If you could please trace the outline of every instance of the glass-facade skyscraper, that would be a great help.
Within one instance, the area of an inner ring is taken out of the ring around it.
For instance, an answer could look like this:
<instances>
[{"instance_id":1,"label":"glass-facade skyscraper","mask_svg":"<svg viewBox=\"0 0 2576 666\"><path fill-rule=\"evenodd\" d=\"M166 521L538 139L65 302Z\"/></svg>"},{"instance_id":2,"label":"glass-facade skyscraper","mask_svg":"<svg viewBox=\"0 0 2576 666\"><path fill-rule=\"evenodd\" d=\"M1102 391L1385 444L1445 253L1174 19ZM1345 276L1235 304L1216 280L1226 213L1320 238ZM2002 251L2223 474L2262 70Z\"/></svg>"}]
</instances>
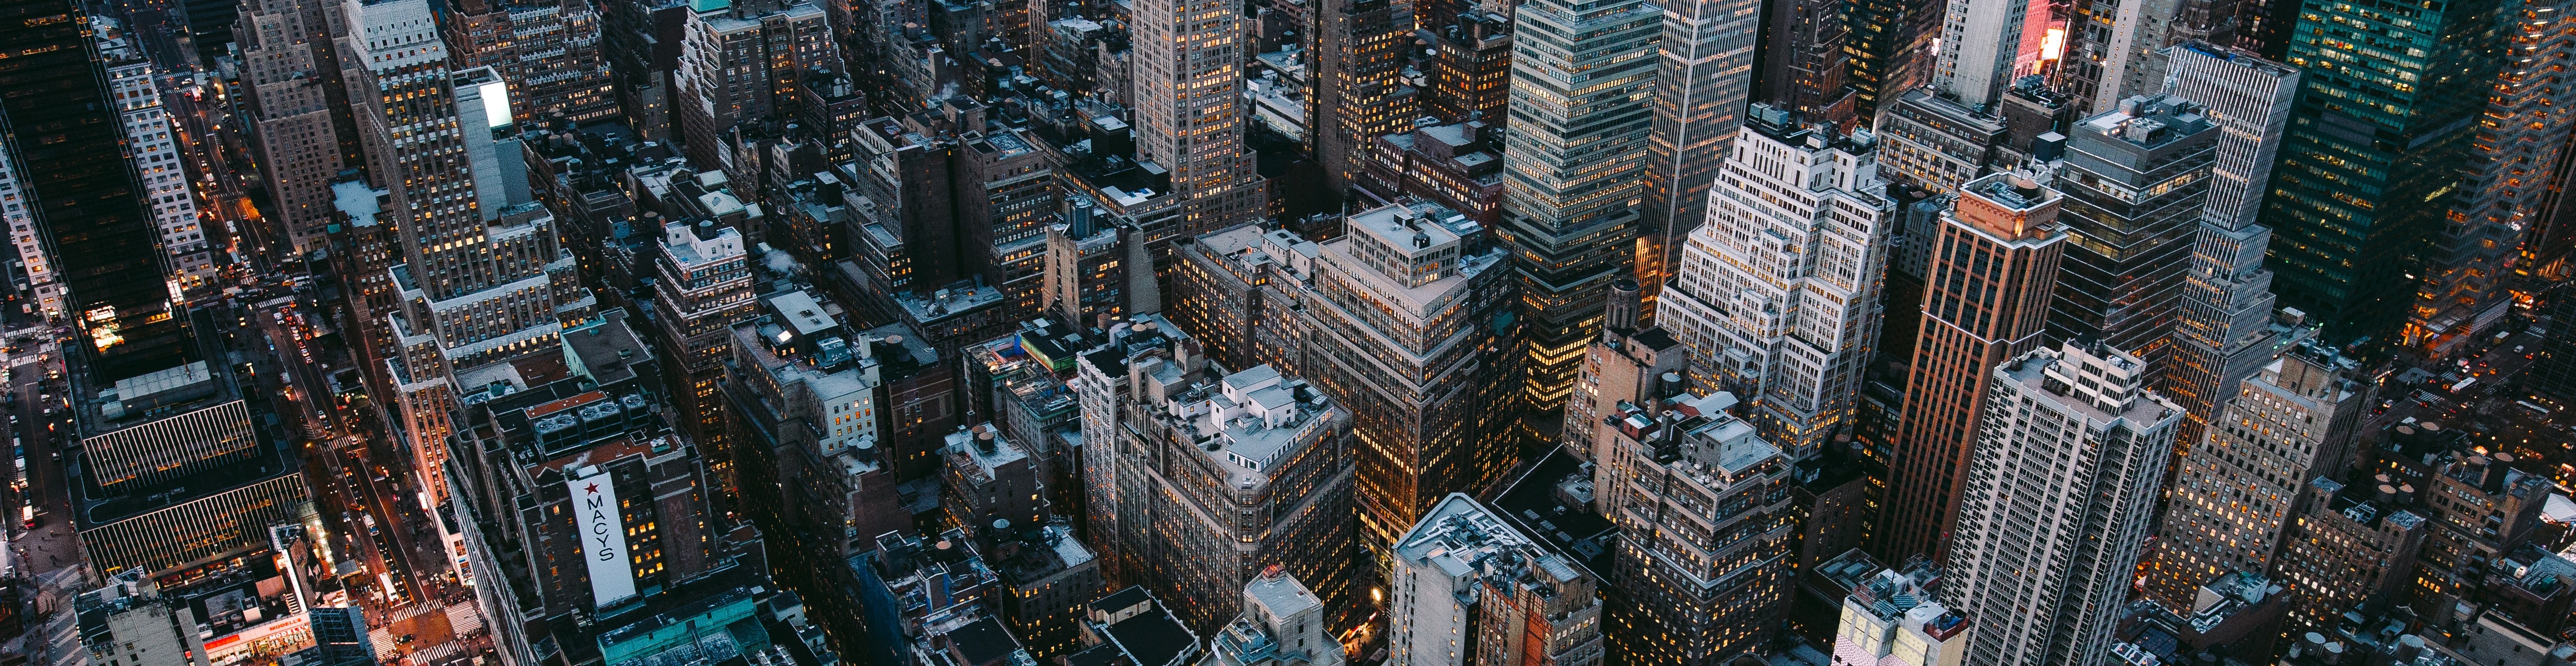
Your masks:
<instances>
[{"instance_id":1,"label":"glass-facade skyscraper","mask_svg":"<svg viewBox=\"0 0 2576 666\"><path fill-rule=\"evenodd\" d=\"M2483 111L2504 51L2494 0L2479 0L2376 8L2321 0L2309 0L2288 46L2286 63L2305 69L2304 87L2289 124L2261 221L2275 233L2267 259L2281 303L2306 311L2331 340L2387 342L2405 319L2429 257L2426 246L2440 234L2453 203L2471 194L2465 170L2477 134L2475 118ZM2399 48L2371 46L2395 40Z\"/></svg>"}]
</instances>

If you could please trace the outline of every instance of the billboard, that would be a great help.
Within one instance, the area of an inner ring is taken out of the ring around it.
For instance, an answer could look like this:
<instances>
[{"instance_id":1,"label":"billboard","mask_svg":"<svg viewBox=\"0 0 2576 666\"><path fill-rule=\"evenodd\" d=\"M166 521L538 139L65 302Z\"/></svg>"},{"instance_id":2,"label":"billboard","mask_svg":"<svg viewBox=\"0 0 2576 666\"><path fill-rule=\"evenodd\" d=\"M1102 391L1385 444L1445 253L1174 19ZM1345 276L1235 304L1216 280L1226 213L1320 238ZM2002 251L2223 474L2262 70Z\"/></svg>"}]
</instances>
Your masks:
<instances>
[{"instance_id":1,"label":"billboard","mask_svg":"<svg viewBox=\"0 0 2576 666\"><path fill-rule=\"evenodd\" d=\"M636 596L635 580L628 552L620 506L609 474L603 470L589 476L573 478L568 484L574 508L576 526L581 531L582 559L586 562L594 598L594 607L605 607Z\"/></svg>"}]
</instances>

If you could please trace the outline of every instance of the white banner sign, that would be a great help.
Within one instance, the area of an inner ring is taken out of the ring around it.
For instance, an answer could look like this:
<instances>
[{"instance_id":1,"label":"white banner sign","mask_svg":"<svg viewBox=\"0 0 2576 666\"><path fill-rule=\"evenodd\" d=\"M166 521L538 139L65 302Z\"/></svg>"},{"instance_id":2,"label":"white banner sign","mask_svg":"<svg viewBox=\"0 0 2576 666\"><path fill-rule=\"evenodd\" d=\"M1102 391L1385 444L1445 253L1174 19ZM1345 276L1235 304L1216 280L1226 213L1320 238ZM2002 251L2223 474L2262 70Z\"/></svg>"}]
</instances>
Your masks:
<instances>
[{"instance_id":1,"label":"white banner sign","mask_svg":"<svg viewBox=\"0 0 2576 666\"><path fill-rule=\"evenodd\" d=\"M637 593L617 497L609 474L603 471L592 476L571 480L568 485L575 510L576 524L581 533L583 559L587 564L596 607L605 607L632 597Z\"/></svg>"}]
</instances>

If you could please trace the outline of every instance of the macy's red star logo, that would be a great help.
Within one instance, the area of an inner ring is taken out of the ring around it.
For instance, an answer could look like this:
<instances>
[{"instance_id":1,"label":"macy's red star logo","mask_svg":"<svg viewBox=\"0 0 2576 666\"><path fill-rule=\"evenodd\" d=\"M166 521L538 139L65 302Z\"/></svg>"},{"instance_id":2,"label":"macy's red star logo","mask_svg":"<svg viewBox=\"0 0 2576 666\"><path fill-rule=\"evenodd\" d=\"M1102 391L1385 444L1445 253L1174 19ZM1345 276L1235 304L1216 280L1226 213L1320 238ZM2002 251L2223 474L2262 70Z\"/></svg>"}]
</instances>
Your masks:
<instances>
[{"instance_id":1,"label":"macy's red star logo","mask_svg":"<svg viewBox=\"0 0 2576 666\"><path fill-rule=\"evenodd\" d=\"M586 493L595 494L599 492L599 486L595 482L587 485L585 489Z\"/></svg>"}]
</instances>

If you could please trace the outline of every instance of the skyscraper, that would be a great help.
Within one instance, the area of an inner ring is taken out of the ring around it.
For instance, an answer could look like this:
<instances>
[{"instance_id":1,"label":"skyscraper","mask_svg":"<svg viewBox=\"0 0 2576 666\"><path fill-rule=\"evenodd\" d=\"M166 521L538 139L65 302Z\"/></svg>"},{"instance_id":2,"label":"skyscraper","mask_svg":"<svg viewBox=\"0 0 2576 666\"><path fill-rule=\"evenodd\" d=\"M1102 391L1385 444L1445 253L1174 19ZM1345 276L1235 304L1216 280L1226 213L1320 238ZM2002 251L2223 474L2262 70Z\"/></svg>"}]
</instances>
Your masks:
<instances>
[{"instance_id":1,"label":"skyscraper","mask_svg":"<svg viewBox=\"0 0 2576 666\"><path fill-rule=\"evenodd\" d=\"M813 2L791 2L787 0L734 0L726 2L689 3L684 20L670 106L677 108L679 139L692 163L707 170L722 167L735 182L757 182L729 156L728 142L743 138L729 133L738 123L758 127L763 121L785 118L796 104L795 90L811 70L838 71L839 63L826 13Z\"/></svg>"},{"instance_id":2,"label":"skyscraper","mask_svg":"<svg viewBox=\"0 0 2576 666\"><path fill-rule=\"evenodd\" d=\"M1095 531L1094 542L1105 552L1146 564L1124 578L1174 599L1174 612L1195 630L1216 631L1242 610L1238 593L1268 567L1278 567L1311 582L1326 609L1323 618L1337 632L1353 623L1355 551L1351 546L1352 425L1351 413L1323 397L1313 386L1263 365L1220 377L1202 359L1183 354L1169 358L1135 357L1125 370L1138 390L1116 407L1125 426L1108 440L1086 440L1086 445L1112 449L1111 475L1086 478L1096 498L1117 487L1115 531Z\"/></svg>"},{"instance_id":3,"label":"skyscraper","mask_svg":"<svg viewBox=\"0 0 2576 666\"><path fill-rule=\"evenodd\" d=\"M1466 495L1452 493L1433 506L1393 545L1394 565L1388 610L1388 666L1462 666L1473 664L1596 666L1604 657L1600 580L1578 560L1552 549L1543 540L1521 532L1495 512Z\"/></svg>"},{"instance_id":4,"label":"skyscraper","mask_svg":"<svg viewBox=\"0 0 2576 666\"><path fill-rule=\"evenodd\" d=\"M347 6L348 29L336 38L344 61L366 65L345 73L370 177L390 195L384 217L396 231L402 262L389 270L402 307L365 326L383 326L398 348L374 350L395 396L388 396L417 457L414 467L432 503L444 499L445 442L462 385L480 389L507 377L467 373L551 346L562 328L588 319L596 300L579 282L573 257L559 247L551 214L533 199L526 182L526 168L506 99L506 84L490 67L451 73L427 0L391 0ZM452 127L451 132L415 133L420 127Z\"/></svg>"},{"instance_id":5,"label":"skyscraper","mask_svg":"<svg viewBox=\"0 0 2576 666\"><path fill-rule=\"evenodd\" d=\"M1857 0L1848 4L1847 19L1851 30L1846 42L1851 55L1847 82L1853 91L1856 116L1867 122L1888 106L1893 106L1902 94L1923 84L1934 64L1929 44L1942 33L1943 5L1903 0Z\"/></svg>"},{"instance_id":6,"label":"skyscraper","mask_svg":"<svg viewBox=\"0 0 2576 666\"><path fill-rule=\"evenodd\" d=\"M2432 264L2423 247L2441 237L2453 201L2475 188L2463 166L2473 163L2479 115L2485 110L2505 49L2495 47L2499 2L2475 0L2381 10L2318 0L2305 3L2298 29L2293 31L2285 63L2307 69L2261 218L2282 241L2270 245L2267 265L2276 275L2275 290L2282 302L2307 312L2324 327L2327 338L2341 344L2368 339L2381 346L2394 341ZM2407 49L2358 49L2342 39L2324 35L2329 26L2352 26L2361 32L2405 34L2423 45ZM2401 81L2387 72L2403 73L2423 80Z\"/></svg>"},{"instance_id":7,"label":"skyscraper","mask_svg":"<svg viewBox=\"0 0 2576 666\"><path fill-rule=\"evenodd\" d=\"M1821 449L1852 416L1864 366L1873 353L1883 317L1881 293L1895 204L1880 195L1874 140L1869 134L1843 135L1831 125L1806 125L1786 110L1755 103L1745 126L1725 156L1708 203L1708 222L1692 232L1674 282L1667 286L1658 322L1693 351L1695 371L1709 375L1702 383L1741 395L1747 404L1738 409L1765 439L1800 459Z\"/></svg>"},{"instance_id":8,"label":"skyscraper","mask_svg":"<svg viewBox=\"0 0 2576 666\"><path fill-rule=\"evenodd\" d=\"M1980 415L1982 431L1969 457L1942 596L1979 622L1966 647L1970 663L2002 666L2106 663L2111 635L2146 537L2181 415L2175 406L2146 390L2143 360L2102 345L2068 343L2058 351L2040 350L2019 357L1992 371L1994 406Z\"/></svg>"},{"instance_id":9,"label":"skyscraper","mask_svg":"<svg viewBox=\"0 0 2576 666\"><path fill-rule=\"evenodd\" d=\"M150 207L172 291L191 302L215 295L217 274L212 248L202 227L195 194L185 168L184 145L163 100L159 78L164 74L121 36L102 44L101 55L109 60L106 70L130 146L129 158L137 174L143 179L143 193Z\"/></svg>"},{"instance_id":10,"label":"skyscraper","mask_svg":"<svg viewBox=\"0 0 2576 666\"><path fill-rule=\"evenodd\" d=\"M213 328L212 315L194 316L172 302L170 267L154 214L170 194L127 158L131 135L115 88L89 18L73 1L13 3L0 7L0 43L10 44L12 56L0 60L0 209L10 210L12 223L26 223L49 257L75 337L62 345L71 421L60 437L74 529L89 569L102 578L131 570L149 577L178 566L269 546L268 526L289 522L308 494L299 470L272 431L255 422L252 401L265 392L243 387L217 336L196 334Z\"/></svg>"},{"instance_id":11,"label":"skyscraper","mask_svg":"<svg viewBox=\"0 0 2576 666\"><path fill-rule=\"evenodd\" d=\"M2280 356L2255 376L2244 380L2204 442L2194 443L2182 460L2155 543L2144 568L2145 596L2178 613L2189 613L2200 585L2220 574L2239 571L2268 571L2308 479L2339 472L2349 463L2351 441L2372 392L2355 378L2359 365L2311 343Z\"/></svg>"},{"instance_id":12,"label":"skyscraper","mask_svg":"<svg viewBox=\"0 0 2576 666\"><path fill-rule=\"evenodd\" d=\"M1363 154L1378 137L1410 128L1420 103L1414 89L1399 77L1407 59L1404 53L1413 48L1415 19L1410 3L1393 0L1327 0L1315 9L1312 82L1308 116L1316 161L1323 166L1329 193L1340 195L1353 184L1361 168Z\"/></svg>"},{"instance_id":13,"label":"skyscraper","mask_svg":"<svg viewBox=\"0 0 2576 666\"><path fill-rule=\"evenodd\" d=\"M238 87L246 114L239 120L247 131L272 204L262 212L299 254L319 247L326 226L333 221L334 208L330 184L344 166L341 131L333 106L340 66L330 47L330 31L324 8L328 0L254 0L242 6L240 40L241 83Z\"/></svg>"},{"instance_id":14,"label":"skyscraper","mask_svg":"<svg viewBox=\"0 0 2576 666\"><path fill-rule=\"evenodd\" d=\"M1591 462L1600 428L1611 427L1609 417L1620 412L1620 403L1643 404L1680 394L1689 385L1690 351L1662 326L1638 330L1633 314L1642 308L1638 286L1632 279L1614 280L1604 335L1587 349L1583 365L1565 411L1565 423L1559 439L1559 446L1578 459Z\"/></svg>"},{"instance_id":15,"label":"skyscraper","mask_svg":"<svg viewBox=\"0 0 2576 666\"><path fill-rule=\"evenodd\" d=\"M1852 90L1846 83L1852 69L1852 52L1846 48L1851 26L1842 2L1826 0L1778 1L1765 8L1752 99L1843 127L1855 119Z\"/></svg>"},{"instance_id":16,"label":"skyscraper","mask_svg":"<svg viewBox=\"0 0 2576 666\"><path fill-rule=\"evenodd\" d=\"M1674 270L1685 234L1705 221L1709 188L1743 119L1746 105L1753 95L1756 56L1765 22L1760 2L1749 0L1675 0L1664 5L1662 34L1657 44L1659 66L1655 75L1652 132L1648 145L1644 203L1639 210L1641 235L1635 269L1650 297L1659 292Z\"/></svg>"},{"instance_id":17,"label":"skyscraper","mask_svg":"<svg viewBox=\"0 0 2576 666\"><path fill-rule=\"evenodd\" d=\"M1504 322L1513 292L1502 264L1505 254L1477 224L1458 213L1422 204L1396 204L1359 212L1346 218L1344 236L1321 243L1313 270L1313 288L1301 296L1306 373L1324 393L1352 413L1357 438L1351 463L1358 469L1356 496L1363 547L1383 562L1390 546L1447 493L1487 486L1516 464L1517 450L1499 441L1514 414L1502 408L1512 389L1501 372L1511 334Z\"/></svg>"},{"instance_id":18,"label":"skyscraper","mask_svg":"<svg viewBox=\"0 0 2576 666\"><path fill-rule=\"evenodd\" d=\"M2502 322L2512 302L2502 283L2528 230L2541 224L2555 204L2571 125L2576 125L2576 81L2564 75L2567 59L2576 53L2576 19L2568 15L2576 3L2544 1L2515 6L2504 25L2505 62L2488 94L2490 100L2477 128L2463 196L2456 202L2442 229L2404 334L2405 344L2430 358L2443 359Z\"/></svg>"},{"instance_id":19,"label":"skyscraper","mask_svg":"<svg viewBox=\"0 0 2576 666\"><path fill-rule=\"evenodd\" d=\"M1253 156L1244 147L1241 78L1248 34L1239 27L1240 6L1219 0L1143 0L1134 4L1131 13L1133 84L1133 104L1137 160L1154 162L1169 173L1171 191L1181 198L1178 224L1169 236L1158 234L1153 239L1193 236L1247 221L1261 212L1262 193L1253 170Z\"/></svg>"},{"instance_id":20,"label":"skyscraper","mask_svg":"<svg viewBox=\"0 0 2576 666\"><path fill-rule=\"evenodd\" d=\"M1964 184L1936 234L1923 302L1923 319L1908 374L1885 517L1879 522L1877 552L1884 561L1898 561L1916 554L1941 554L1952 528L1980 422L1987 407L1992 369L2037 347L2068 234L2057 221L2064 197L2019 174L1994 174Z\"/></svg>"},{"instance_id":21,"label":"skyscraper","mask_svg":"<svg viewBox=\"0 0 2576 666\"><path fill-rule=\"evenodd\" d=\"M1533 0L1515 9L1513 70L1509 106L1511 115L1524 120L1506 124L1504 222L1495 230L1513 249L1522 298L1521 391L1529 409L1550 410L1561 406L1568 395L1579 358L1601 325L1598 295L1611 280L1625 272L1638 253L1639 203L1644 194L1653 97L1657 88L1656 51L1660 12L1656 5L1639 0L1619 0L1602 6L1557 0Z\"/></svg>"},{"instance_id":22,"label":"skyscraper","mask_svg":"<svg viewBox=\"0 0 2576 666\"><path fill-rule=\"evenodd\" d=\"M1946 5L1937 64L1932 71L1931 86L1937 93L1970 107L1989 110L2017 77L2034 73L2028 69L2032 63L2022 59L2029 23L2044 19L2044 13L2034 18L2031 0L1956 0Z\"/></svg>"},{"instance_id":23,"label":"skyscraper","mask_svg":"<svg viewBox=\"0 0 2576 666\"><path fill-rule=\"evenodd\" d=\"M1596 445L1594 483L1597 503L1618 530L1604 622L1611 652L1624 664L1723 664L1768 642L1780 626L1796 582L1795 533L1802 519L1792 498L1791 459L1726 410L1735 406L1734 396L1721 392L1700 396L1679 396L1642 405L1622 404L1617 428L1604 428Z\"/></svg>"},{"instance_id":24,"label":"skyscraper","mask_svg":"<svg viewBox=\"0 0 2576 666\"><path fill-rule=\"evenodd\" d=\"M519 120L537 121L560 117L579 122L610 118L619 112L602 46L602 18L589 2L553 0L460 0L448 4L443 22L446 43L455 50L454 66L458 69L493 66L508 84L514 114Z\"/></svg>"},{"instance_id":25,"label":"skyscraper","mask_svg":"<svg viewBox=\"0 0 2576 666\"><path fill-rule=\"evenodd\" d=\"M2162 95L2130 98L2075 125L2054 187L2067 197L2061 220L2072 235L2050 310L2047 333L2051 340L2098 340L2147 361L2150 381L2162 372L2196 226L2205 206L2218 131L2198 104L2182 99Z\"/></svg>"}]
</instances>

